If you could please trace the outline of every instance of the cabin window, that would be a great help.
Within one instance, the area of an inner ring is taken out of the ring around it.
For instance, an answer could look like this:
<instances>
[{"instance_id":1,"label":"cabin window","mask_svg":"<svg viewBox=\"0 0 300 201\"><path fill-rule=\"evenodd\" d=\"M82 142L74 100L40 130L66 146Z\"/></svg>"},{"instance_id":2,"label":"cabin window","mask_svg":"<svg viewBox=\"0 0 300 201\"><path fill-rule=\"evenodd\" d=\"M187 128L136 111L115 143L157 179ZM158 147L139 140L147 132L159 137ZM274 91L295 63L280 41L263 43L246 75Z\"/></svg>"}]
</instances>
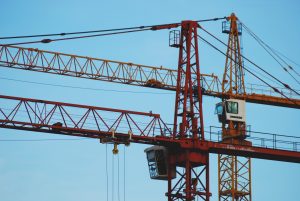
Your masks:
<instances>
[{"instance_id":1,"label":"cabin window","mask_svg":"<svg viewBox=\"0 0 300 201\"><path fill-rule=\"evenodd\" d=\"M220 115L224 114L223 113L223 105L221 104L217 104L215 110L215 114Z\"/></svg>"},{"instance_id":2,"label":"cabin window","mask_svg":"<svg viewBox=\"0 0 300 201\"><path fill-rule=\"evenodd\" d=\"M227 108L227 112L230 113L234 114L238 114L238 103L236 102L229 101L225 102L228 104L226 104Z\"/></svg>"}]
</instances>

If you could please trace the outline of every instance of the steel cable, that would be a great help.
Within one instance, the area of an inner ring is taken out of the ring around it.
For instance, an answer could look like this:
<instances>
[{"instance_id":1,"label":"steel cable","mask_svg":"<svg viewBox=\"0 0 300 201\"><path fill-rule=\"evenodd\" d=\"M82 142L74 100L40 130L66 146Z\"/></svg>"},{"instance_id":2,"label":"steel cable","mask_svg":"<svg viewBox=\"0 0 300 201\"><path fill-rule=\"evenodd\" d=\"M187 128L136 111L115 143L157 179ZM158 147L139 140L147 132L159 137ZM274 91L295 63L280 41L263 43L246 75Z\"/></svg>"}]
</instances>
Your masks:
<instances>
[{"instance_id":1,"label":"steel cable","mask_svg":"<svg viewBox=\"0 0 300 201\"><path fill-rule=\"evenodd\" d=\"M168 24L150 25L144 26L140 26L121 28L108 29L96 30L85 31L71 32L54 33L48 34L40 34L32 35L14 36L0 37L0 40L15 39L26 38L45 37L59 36L76 35L94 33L111 32L120 31L131 30L140 29L151 28L157 26L177 25L180 25L180 23L170 23ZM223 18L212 18L208 19L198 20L195 22L202 22L215 21L219 20L226 19L226 17L221 17Z\"/></svg>"},{"instance_id":2,"label":"steel cable","mask_svg":"<svg viewBox=\"0 0 300 201\"><path fill-rule=\"evenodd\" d=\"M38 43L47 43L60 41L69 40L79 39L88 38L104 36L115 35L119 34L123 34L137 32L152 30L149 28L147 29L136 30L128 31L114 32L101 34L97 34L81 36L72 37L64 38L49 39L45 39L34 41L21 42L17 43L4 44L0 44L1 45L3 46L8 45L8 46L15 45L35 44Z\"/></svg>"},{"instance_id":3,"label":"steel cable","mask_svg":"<svg viewBox=\"0 0 300 201\"><path fill-rule=\"evenodd\" d=\"M126 179L126 172L125 167L126 169L125 160L126 162L126 157L125 150L126 152L125 146L124 144L123 151L124 149L123 157L123 161L124 159L123 164L123 178L124 176L123 181L123 201L125 201L126 195L126 185L125 187L126 181L125 183Z\"/></svg>"},{"instance_id":4,"label":"steel cable","mask_svg":"<svg viewBox=\"0 0 300 201\"><path fill-rule=\"evenodd\" d=\"M298 95L300 95L297 91L292 88L287 84L283 82L271 74L255 63L243 55L241 55L242 58L246 60L253 65L262 71L266 74L271 77L282 85L286 88L292 91ZM212 34L206 30L202 27L200 27L202 30L215 39L227 47L227 44L225 43L217 37ZM232 50L232 48L228 47L229 48Z\"/></svg>"},{"instance_id":5,"label":"steel cable","mask_svg":"<svg viewBox=\"0 0 300 201\"><path fill-rule=\"evenodd\" d=\"M265 81L256 75L244 66L243 69L244 69L249 73L265 84L271 88L277 93L278 93L296 105L298 105L297 103L288 97L283 93L281 92L276 88L269 84ZM215 46L202 37L200 36L198 36L200 39L216 50L222 54L226 57L227 56L226 53L223 52ZM229 60L230 59L238 65L238 63L236 63L234 59L228 56Z\"/></svg>"},{"instance_id":6,"label":"steel cable","mask_svg":"<svg viewBox=\"0 0 300 201\"><path fill-rule=\"evenodd\" d=\"M287 67L286 67L281 63L282 62L287 66L290 67L290 65L277 54L273 48L272 48L263 41L252 31L245 25L241 22L242 25L249 34L250 35L254 38L263 49L279 64L285 72L286 72L300 85L299 79L298 81L288 70ZM299 76L299 75L295 70L294 72ZM292 70L293 72L293 68L289 68ZM282 61L280 63L279 59L280 60Z\"/></svg>"},{"instance_id":7,"label":"steel cable","mask_svg":"<svg viewBox=\"0 0 300 201\"><path fill-rule=\"evenodd\" d=\"M108 184L109 180L108 175L108 158L107 143L106 145L106 159L105 157L106 165L106 170L105 168L106 176L106 200L109 201L109 188L108 190L109 186L109 182Z\"/></svg>"}]
</instances>

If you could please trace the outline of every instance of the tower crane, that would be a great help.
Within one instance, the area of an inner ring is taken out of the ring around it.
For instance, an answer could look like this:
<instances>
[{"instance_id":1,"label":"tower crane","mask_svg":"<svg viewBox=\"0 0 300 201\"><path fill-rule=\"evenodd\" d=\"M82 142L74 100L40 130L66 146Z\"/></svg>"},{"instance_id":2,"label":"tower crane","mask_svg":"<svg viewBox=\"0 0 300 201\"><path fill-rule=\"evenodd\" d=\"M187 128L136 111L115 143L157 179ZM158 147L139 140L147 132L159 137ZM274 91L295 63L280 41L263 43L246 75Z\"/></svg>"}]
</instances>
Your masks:
<instances>
[{"instance_id":1,"label":"tower crane","mask_svg":"<svg viewBox=\"0 0 300 201\"><path fill-rule=\"evenodd\" d=\"M227 97L223 97L221 103L217 104L216 109L220 123L222 123L222 141L231 144L241 144L251 146L251 142L246 140L246 124L245 105L245 101L243 100L234 99L231 94L243 95L246 93L244 79L243 61L242 60L239 36L242 34L241 27L235 14L233 14L227 19L230 23L228 29L226 25L227 22L223 22L223 33L227 33L229 34L226 60L222 83L222 92L230 95ZM237 157L237 156L218 154L218 177L219 197L219 201L224 200L252 200L251 191L251 159L248 157Z\"/></svg>"},{"instance_id":2,"label":"tower crane","mask_svg":"<svg viewBox=\"0 0 300 201\"><path fill-rule=\"evenodd\" d=\"M174 70L162 67L156 67L92 58L9 45L0 45L0 65L4 67L68 76L169 90L176 91L175 103L174 126L172 131L161 118L159 114L114 109L18 97L0 95L0 100L8 104L12 104L13 108L9 110L0 107L0 127L5 128L100 139L102 143L109 142L115 143L115 149L118 144L139 143L154 145L146 150L150 174L153 179L168 180L168 186L166 194L169 200L210 200L209 179L209 153L219 153L219 175L224 171L221 164L225 161L232 164L229 183L225 183L224 177L219 176L219 201L226 195L236 200L242 197L246 200L251 200L251 193L249 184L241 191L237 189L238 179L236 170L238 158L247 158L244 166L250 168L250 158L257 158L289 162L300 163L300 153L297 148L298 142L291 142L294 146L290 151L277 146L281 141L273 141L274 147L265 147L251 144L246 138L245 131L245 114L243 110L246 102L270 105L300 109L300 99L287 98L278 96L250 93L246 93L243 76L238 36L239 32L236 18L233 14L227 18L230 22L228 50L225 71L222 83L215 75L200 74L200 69L198 49L198 34L197 30L202 28L197 21L184 21L180 23L157 26L151 26L151 30L169 29L181 27L180 34L173 32L176 39L171 45L179 48L178 70ZM205 135L202 102L202 95L222 98L222 102L216 106L219 118L222 123L222 141L216 141ZM104 113L115 117L112 124L105 121ZM233 113L236 107L239 111L233 117L226 114ZM74 116L71 111L78 111L79 116ZM23 112L27 113L26 117L19 114ZM137 123L142 119L144 124ZM125 125L127 129L120 125Z\"/></svg>"}]
</instances>

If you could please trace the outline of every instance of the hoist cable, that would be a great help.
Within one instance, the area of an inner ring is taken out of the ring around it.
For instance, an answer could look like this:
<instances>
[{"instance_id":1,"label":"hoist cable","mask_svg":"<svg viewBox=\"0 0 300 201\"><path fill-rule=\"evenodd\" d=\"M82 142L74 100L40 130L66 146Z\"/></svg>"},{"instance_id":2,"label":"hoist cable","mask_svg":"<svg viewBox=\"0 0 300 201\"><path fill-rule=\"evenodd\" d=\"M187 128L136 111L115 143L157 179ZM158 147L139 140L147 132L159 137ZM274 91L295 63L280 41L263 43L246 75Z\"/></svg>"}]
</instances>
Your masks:
<instances>
[{"instance_id":1,"label":"hoist cable","mask_svg":"<svg viewBox=\"0 0 300 201\"><path fill-rule=\"evenodd\" d=\"M286 71L296 82L300 85L300 81L295 78L290 72Z\"/></svg>"},{"instance_id":2,"label":"hoist cable","mask_svg":"<svg viewBox=\"0 0 300 201\"><path fill-rule=\"evenodd\" d=\"M240 56L252 64L256 67L258 68L271 77L276 80L280 83L287 88L289 88L285 86L285 83L284 83L275 77L259 66L253 62L249 59L247 58L243 55ZM231 50L233 49L230 47L228 47L228 45L217 37L209 32L205 29L202 27L200 27L202 30L215 39L225 46L229 48Z\"/></svg>"},{"instance_id":3,"label":"hoist cable","mask_svg":"<svg viewBox=\"0 0 300 201\"><path fill-rule=\"evenodd\" d=\"M114 154L112 154L112 201L114 201L114 168L115 170L114 165Z\"/></svg>"},{"instance_id":4,"label":"hoist cable","mask_svg":"<svg viewBox=\"0 0 300 201\"><path fill-rule=\"evenodd\" d=\"M248 70L249 69L254 72L261 76L262 77L270 81L271 82L272 82L277 85L279 84L273 79L272 79L269 77L263 74L263 73L251 68L248 66ZM243 52L242 47L243 49L242 44L242 37L240 37L241 43L241 53L243 56ZM244 60L243 63L244 65Z\"/></svg>"},{"instance_id":5,"label":"hoist cable","mask_svg":"<svg viewBox=\"0 0 300 201\"><path fill-rule=\"evenodd\" d=\"M294 69L292 66L289 66L289 67L294 73L295 71L295 75L296 73L300 78L300 73L299 73L295 70Z\"/></svg>"},{"instance_id":6,"label":"hoist cable","mask_svg":"<svg viewBox=\"0 0 300 201\"><path fill-rule=\"evenodd\" d=\"M278 82L275 82L277 81L264 74L262 73L264 72L261 72L256 69L252 68L249 66L247 68L258 75L264 78L278 86L279 85ZM244 66L244 62L243 60L243 64ZM264 86L263 84L262 86ZM242 53L243 55L243 52Z\"/></svg>"},{"instance_id":7,"label":"hoist cable","mask_svg":"<svg viewBox=\"0 0 300 201\"><path fill-rule=\"evenodd\" d=\"M283 59L278 55L274 49L267 44L261 39L252 31L245 25L242 23L241 23L244 28L258 43L276 62L280 65L285 72L287 72L300 86L300 84L299 80L296 79L282 63L283 62L285 65L289 67L290 65ZM296 71L295 73L299 76L299 75ZM280 62L279 60L282 60ZM294 70L292 69L291 69L292 71Z\"/></svg>"},{"instance_id":8,"label":"hoist cable","mask_svg":"<svg viewBox=\"0 0 300 201\"><path fill-rule=\"evenodd\" d=\"M252 31L247 27L244 23L240 22L245 30L266 50L282 67L282 64L275 58L274 58L275 56L279 59L284 63L287 65L289 64L285 61L279 56L275 53L273 48L272 48L268 45L260 38ZM272 53L269 52L271 51ZM271 54L273 53L274 55Z\"/></svg>"},{"instance_id":9,"label":"hoist cable","mask_svg":"<svg viewBox=\"0 0 300 201\"><path fill-rule=\"evenodd\" d=\"M118 196L118 201L120 201L120 175L119 160L119 153L117 156L117 161L118 165L117 169L118 173L117 171L118 175L117 176L118 178L117 179L118 183L117 188L118 195L117 198Z\"/></svg>"},{"instance_id":10,"label":"hoist cable","mask_svg":"<svg viewBox=\"0 0 300 201\"><path fill-rule=\"evenodd\" d=\"M31 35L15 36L4 37L0 37L0 40L14 39L27 38L44 37L60 36L75 35L85 34L96 33L108 32L121 31L137 29L143 29L147 27L148 26L139 26L135 27L121 28L111 29L95 30L89 31L71 32L62 33L46 34Z\"/></svg>"},{"instance_id":11,"label":"hoist cable","mask_svg":"<svg viewBox=\"0 0 300 201\"><path fill-rule=\"evenodd\" d=\"M36 41L31 41L15 43L7 44L0 44L2 46L9 45L19 45L30 44L43 43L47 43L59 41L70 40L79 39L95 37L106 36L112 35L123 34L137 32L152 30L149 28L147 29L135 30L127 31L113 32L100 34L96 34L80 36L64 38L49 39L45 39Z\"/></svg>"},{"instance_id":12,"label":"hoist cable","mask_svg":"<svg viewBox=\"0 0 300 201\"><path fill-rule=\"evenodd\" d=\"M256 75L244 66L243 69L244 69L249 73L268 86L274 90L274 92L278 93L296 105L298 105L297 102L294 101L287 96L276 88L271 85ZM227 57L226 53L225 53L202 37L198 35L199 38L213 48L222 54L226 57ZM232 60L235 64L239 65L232 57L228 56L228 58Z\"/></svg>"},{"instance_id":13,"label":"hoist cable","mask_svg":"<svg viewBox=\"0 0 300 201\"><path fill-rule=\"evenodd\" d=\"M275 49L271 47L267 44L261 39L252 31L248 28L245 24L241 23L242 25L249 34L265 49L269 54L270 55L280 64L284 71L288 73L298 84L300 84L299 80L296 79L288 70L288 68L292 71L297 75L300 77L300 74L293 68L279 55ZM275 57L275 56L283 62L288 67L283 66ZM271 51L272 53L268 52ZM268 48L269 50L266 49ZM271 54L273 53L274 55Z\"/></svg>"},{"instance_id":14,"label":"hoist cable","mask_svg":"<svg viewBox=\"0 0 300 201\"><path fill-rule=\"evenodd\" d=\"M296 63L292 60L287 57L278 51L274 49L270 47L272 49L273 49L273 51L277 53L278 54L279 54L283 57L284 57L291 62L298 66L300 66L300 65ZM290 64L287 64L287 67L292 71L298 76L300 77L300 73L295 70Z\"/></svg>"},{"instance_id":15,"label":"hoist cable","mask_svg":"<svg viewBox=\"0 0 300 201\"><path fill-rule=\"evenodd\" d=\"M252 71L264 78L278 86L279 86L278 82L277 82L273 79L267 76L261 72L259 71L256 70L258 69L251 68L249 65L247 68Z\"/></svg>"},{"instance_id":16,"label":"hoist cable","mask_svg":"<svg viewBox=\"0 0 300 201\"><path fill-rule=\"evenodd\" d=\"M126 185L125 187L126 182L125 184L126 178L126 169L125 171L126 166L125 164L126 160L126 156L125 151L126 151L125 146L124 144L123 151L124 149L123 158L123 162L124 160L123 165L123 178L124 176L123 183L123 201L125 201L126 195Z\"/></svg>"},{"instance_id":17,"label":"hoist cable","mask_svg":"<svg viewBox=\"0 0 300 201\"><path fill-rule=\"evenodd\" d=\"M297 63L293 60L286 56L282 53L279 51L274 49L274 51L281 55L283 57L288 60L295 65L299 67L300 67L300 64Z\"/></svg>"},{"instance_id":18,"label":"hoist cable","mask_svg":"<svg viewBox=\"0 0 300 201\"><path fill-rule=\"evenodd\" d=\"M107 143L106 145L106 155L105 159L106 163L106 171L105 169L106 175L106 200L109 201L109 188L108 190L109 187L108 178L109 180L108 175L108 156L107 147Z\"/></svg>"},{"instance_id":19,"label":"hoist cable","mask_svg":"<svg viewBox=\"0 0 300 201\"><path fill-rule=\"evenodd\" d=\"M271 74L255 63L243 55L240 56L256 67L274 79L278 82L280 83L286 88L292 91L298 95L300 95L297 91L292 88L287 84L283 82ZM200 27L202 30L215 39L227 47L231 50L234 51L231 47L228 47L226 43L225 43L217 37L212 34L206 30L202 27Z\"/></svg>"},{"instance_id":20,"label":"hoist cable","mask_svg":"<svg viewBox=\"0 0 300 201\"><path fill-rule=\"evenodd\" d=\"M114 92L123 93L142 94L152 94L165 95L169 95L174 93L172 92L142 92L144 91L138 92L140 91L122 90L108 89L100 88L82 87L70 85L59 84L40 82L31 81L27 80L16 79L5 77L1 77L0 75L0 80L4 80L17 82L24 83L40 85L55 87L67 88L74 89L86 90L97 91L103 91ZM5 66L0 64L0 67L7 67L9 66Z\"/></svg>"},{"instance_id":21,"label":"hoist cable","mask_svg":"<svg viewBox=\"0 0 300 201\"><path fill-rule=\"evenodd\" d=\"M134 30L139 29L143 29L161 26L175 25L179 25L178 26L182 23L169 23L167 24L150 25L142 26L129 27L121 28L108 29L96 30L85 31L71 32L54 33L46 34L27 35L18 36L14 36L0 37L0 40L17 39L26 38L45 37L62 36L73 35L77 35L94 33L98 33L109 32ZM196 20L196 22L205 22L221 20L226 19L226 17L222 17L220 18L213 18L200 20Z\"/></svg>"},{"instance_id":22,"label":"hoist cable","mask_svg":"<svg viewBox=\"0 0 300 201\"><path fill-rule=\"evenodd\" d=\"M243 23L240 21L242 25L249 34L255 39L259 42L260 42L271 51L272 51L273 54L277 56L277 58L278 58L284 63L288 66L289 64L281 57L280 56L275 49L271 47L267 44L260 38L249 28Z\"/></svg>"},{"instance_id":23,"label":"hoist cable","mask_svg":"<svg viewBox=\"0 0 300 201\"><path fill-rule=\"evenodd\" d=\"M199 22L197 23L202 22L214 21L223 20L227 18L228 17L224 16L226 17L214 18L206 19L202 20L198 20L195 22Z\"/></svg>"}]
</instances>

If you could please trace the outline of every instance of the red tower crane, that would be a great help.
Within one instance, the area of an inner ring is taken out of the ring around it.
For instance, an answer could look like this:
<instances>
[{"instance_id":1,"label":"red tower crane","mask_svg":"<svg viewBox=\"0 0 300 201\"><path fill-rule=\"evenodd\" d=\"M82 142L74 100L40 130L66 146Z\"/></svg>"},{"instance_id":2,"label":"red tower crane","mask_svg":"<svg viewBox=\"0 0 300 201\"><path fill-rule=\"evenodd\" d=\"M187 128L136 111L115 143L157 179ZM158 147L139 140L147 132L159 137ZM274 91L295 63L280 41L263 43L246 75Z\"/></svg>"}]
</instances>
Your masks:
<instances>
[{"instance_id":1,"label":"red tower crane","mask_svg":"<svg viewBox=\"0 0 300 201\"><path fill-rule=\"evenodd\" d=\"M198 36L197 31L198 27L198 23L194 21L183 21L181 25L181 36L179 46L179 55L175 103L175 111L173 136L181 140L187 140L191 143L205 140L204 133L202 102L202 95L200 77L200 70L198 50ZM177 182L172 187L171 169L168 172L168 200L176 200L180 199L187 200L194 200L196 196L208 201L210 196L209 187L209 158L207 153L190 149L168 149L169 159L168 168L176 169L176 167L181 167L185 170ZM205 175L205 180L201 182L202 175ZM180 128L176 128L178 124ZM198 167L202 167L200 171Z\"/></svg>"},{"instance_id":2,"label":"red tower crane","mask_svg":"<svg viewBox=\"0 0 300 201\"><path fill-rule=\"evenodd\" d=\"M168 190L166 194L169 200L193 200L198 199L209 200L211 194L209 190L209 153L213 153L291 162L300 163L300 152L296 149L292 151L274 147L270 148L254 146L249 143L234 143L225 140L216 142L208 138L204 134L202 102L202 95L206 95L228 99L232 98L249 102L295 108L300 109L300 100L259 94L235 93L225 90L224 81L220 92L220 82L216 76L200 74L200 67L198 55L198 37L197 30L201 26L195 21L184 21L179 24L172 24L152 27L151 30L168 29L181 26L180 42L174 46L179 47L179 58L177 71L164 68L159 68L128 63L111 61L52 52L29 48L1 45L0 54L0 65L6 67L69 76L114 82L176 91L174 122L173 132L167 127L158 114L129 111L41 100L0 95L0 99L15 106L9 112L0 107L0 128L6 128L42 132L65 135L77 136L101 139L102 142L112 141L116 145L122 143L140 143L156 145L146 150L152 178L168 180ZM108 113L116 118L110 125L103 117L103 113ZM242 124L236 127L234 122L228 122L229 129L241 128ZM73 116L70 111L77 110L80 116ZM136 119L142 118L146 124L138 124ZM232 38L234 45L237 36L233 33ZM126 125L129 130L124 130L122 124ZM27 116L18 115L25 111ZM222 128L227 129L224 123Z\"/></svg>"}]
</instances>

